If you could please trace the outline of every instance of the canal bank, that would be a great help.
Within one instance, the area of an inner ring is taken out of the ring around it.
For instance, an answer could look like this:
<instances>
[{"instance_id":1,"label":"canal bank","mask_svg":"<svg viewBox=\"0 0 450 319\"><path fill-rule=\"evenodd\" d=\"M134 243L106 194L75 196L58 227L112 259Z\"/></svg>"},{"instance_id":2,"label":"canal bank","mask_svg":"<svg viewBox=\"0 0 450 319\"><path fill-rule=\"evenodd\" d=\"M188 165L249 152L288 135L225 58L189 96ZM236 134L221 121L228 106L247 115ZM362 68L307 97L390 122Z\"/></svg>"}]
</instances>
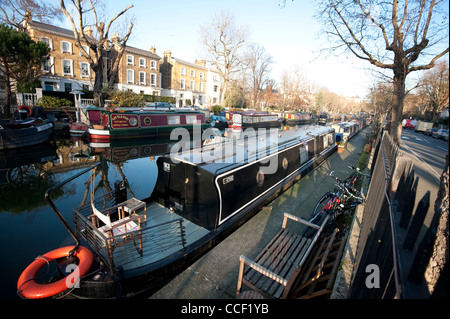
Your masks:
<instances>
[{"instance_id":1,"label":"canal bank","mask_svg":"<svg viewBox=\"0 0 450 319\"><path fill-rule=\"evenodd\" d=\"M357 163L363 150L366 134L370 133L370 128L366 128L351 139L347 147L341 152L336 152L318 167L279 196L246 223L162 288L151 296L150 299L230 299L235 298L239 266L239 256L244 255L252 260L280 229L284 212L307 219L310 217L316 203L324 193L334 188L333 179L328 176L331 171L340 178L345 178L351 173L351 169L346 165Z\"/></svg>"}]
</instances>

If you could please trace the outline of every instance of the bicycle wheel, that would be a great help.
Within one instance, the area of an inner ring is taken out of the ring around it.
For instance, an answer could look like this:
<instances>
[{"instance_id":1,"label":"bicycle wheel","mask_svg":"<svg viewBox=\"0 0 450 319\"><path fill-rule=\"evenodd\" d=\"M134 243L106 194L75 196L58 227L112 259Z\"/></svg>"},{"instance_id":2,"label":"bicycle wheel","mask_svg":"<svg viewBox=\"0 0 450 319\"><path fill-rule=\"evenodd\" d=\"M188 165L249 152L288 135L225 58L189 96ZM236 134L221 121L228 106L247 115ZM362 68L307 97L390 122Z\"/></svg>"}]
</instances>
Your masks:
<instances>
[{"instance_id":1,"label":"bicycle wheel","mask_svg":"<svg viewBox=\"0 0 450 319\"><path fill-rule=\"evenodd\" d=\"M320 199L313 210L312 217L310 220L310 222L318 224L318 221L316 220L319 215L324 215L322 216L326 215L320 213L324 212L326 213L326 207L329 202L334 199L335 195L333 192L326 192Z\"/></svg>"}]
</instances>

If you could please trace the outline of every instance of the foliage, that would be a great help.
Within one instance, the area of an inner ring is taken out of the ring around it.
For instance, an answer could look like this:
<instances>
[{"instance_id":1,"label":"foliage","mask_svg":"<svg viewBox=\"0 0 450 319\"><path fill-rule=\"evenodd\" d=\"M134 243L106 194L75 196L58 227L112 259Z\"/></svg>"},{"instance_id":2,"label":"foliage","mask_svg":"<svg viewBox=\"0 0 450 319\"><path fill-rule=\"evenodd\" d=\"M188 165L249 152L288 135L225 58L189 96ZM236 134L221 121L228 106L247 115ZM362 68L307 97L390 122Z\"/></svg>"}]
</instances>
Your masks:
<instances>
[{"instance_id":1,"label":"foliage","mask_svg":"<svg viewBox=\"0 0 450 319\"><path fill-rule=\"evenodd\" d=\"M110 93L109 98L112 102L114 106L119 107L143 107L144 105L144 100L143 96L135 93L131 91L114 91Z\"/></svg>"},{"instance_id":2,"label":"foliage","mask_svg":"<svg viewBox=\"0 0 450 319\"><path fill-rule=\"evenodd\" d=\"M142 94L143 100L145 102L165 102L175 104L176 102L176 98L174 97L160 96L156 95Z\"/></svg>"},{"instance_id":3,"label":"foliage","mask_svg":"<svg viewBox=\"0 0 450 319\"><path fill-rule=\"evenodd\" d=\"M5 105L3 110L6 115L10 114L11 92L12 83L17 82L17 83L32 82L39 76L39 71L42 63L49 53L48 45L39 41L37 42L33 41L28 34L18 31L10 27L0 23L0 58L1 78L5 83Z\"/></svg>"},{"instance_id":4,"label":"foliage","mask_svg":"<svg viewBox=\"0 0 450 319\"><path fill-rule=\"evenodd\" d=\"M224 107L229 108L239 107L243 107L244 105L244 98L243 94L235 84L233 84L226 93L224 103Z\"/></svg>"},{"instance_id":5,"label":"foliage","mask_svg":"<svg viewBox=\"0 0 450 319\"><path fill-rule=\"evenodd\" d=\"M36 106L40 106L44 108L59 108L63 106L71 106L74 104L69 100L65 99L51 96L44 96L40 98L36 104Z\"/></svg>"},{"instance_id":6,"label":"foliage","mask_svg":"<svg viewBox=\"0 0 450 319\"><path fill-rule=\"evenodd\" d=\"M222 110L222 106L218 105L214 105L216 106L213 106L213 109L214 115L218 115L221 110Z\"/></svg>"}]
</instances>

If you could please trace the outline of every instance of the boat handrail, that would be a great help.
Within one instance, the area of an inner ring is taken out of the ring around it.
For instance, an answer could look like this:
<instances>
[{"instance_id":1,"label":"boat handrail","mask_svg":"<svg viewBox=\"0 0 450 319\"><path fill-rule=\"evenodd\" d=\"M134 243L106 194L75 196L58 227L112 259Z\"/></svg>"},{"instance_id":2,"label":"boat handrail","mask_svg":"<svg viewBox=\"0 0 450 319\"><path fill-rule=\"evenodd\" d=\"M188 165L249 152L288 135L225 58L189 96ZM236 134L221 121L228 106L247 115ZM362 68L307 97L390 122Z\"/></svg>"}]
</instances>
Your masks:
<instances>
[{"instance_id":1,"label":"boat handrail","mask_svg":"<svg viewBox=\"0 0 450 319\"><path fill-rule=\"evenodd\" d=\"M69 252L69 256L72 256L73 254L78 248L80 244L80 241L60 212L50 197L50 194L57 189L58 189L82 175L86 173L95 168L101 164L100 162L88 168L69 178L50 188L46 190L44 197L49 204L52 209L68 231L71 236L72 236L76 243L73 249Z\"/></svg>"}]
</instances>

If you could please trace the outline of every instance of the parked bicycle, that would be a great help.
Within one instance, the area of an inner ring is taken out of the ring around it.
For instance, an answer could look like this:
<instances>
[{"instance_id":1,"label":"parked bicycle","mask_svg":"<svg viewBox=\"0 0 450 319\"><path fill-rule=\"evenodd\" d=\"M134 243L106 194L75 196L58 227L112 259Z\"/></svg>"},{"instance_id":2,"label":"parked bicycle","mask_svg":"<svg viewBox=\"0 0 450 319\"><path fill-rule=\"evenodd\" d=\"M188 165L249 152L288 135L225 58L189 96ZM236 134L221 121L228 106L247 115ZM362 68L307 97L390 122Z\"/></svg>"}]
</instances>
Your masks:
<instances>
[{"instance_id":1,"label":"parked bicycle","mask_svg":"<svg viewBox=\"0 0 450 319\"><path fill-rule=\"evenodd\" d=\"M355 207L360 204L364 203L365 199L362 187L359 195L355 187L358 176L370 177L370 175L360 172L359 168L358 169L351 165L348 166L354 170L350 176L343 181L333 174L334 170L329 175L336 180L337 184L336 183L337 188L333 191L328 192L323 195L315 206L310 222L317 224L327 215L330 215L331 219L335 218L343 212Z\"/></svg>"}]
</instances>

